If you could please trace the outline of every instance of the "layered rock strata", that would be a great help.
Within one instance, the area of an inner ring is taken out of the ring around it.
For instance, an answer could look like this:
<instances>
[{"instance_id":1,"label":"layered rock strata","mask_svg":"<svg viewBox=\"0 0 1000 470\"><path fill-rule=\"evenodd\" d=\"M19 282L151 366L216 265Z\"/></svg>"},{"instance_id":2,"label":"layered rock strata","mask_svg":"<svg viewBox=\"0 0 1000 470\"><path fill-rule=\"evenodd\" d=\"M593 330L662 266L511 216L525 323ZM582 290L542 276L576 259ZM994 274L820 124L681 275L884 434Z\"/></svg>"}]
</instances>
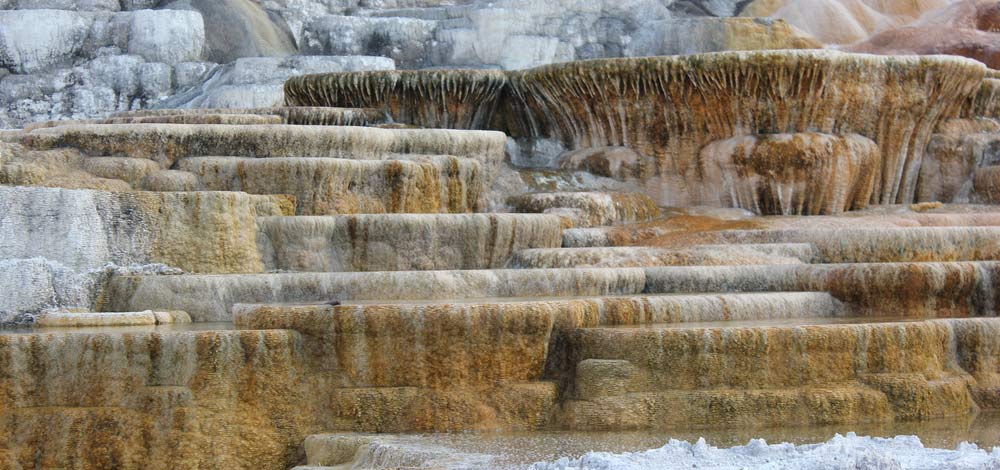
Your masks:
<instances>
[{"instance_id":1,"label":"layered rock strata","mask_svg":"<svg viewBox=\"0 0 1000 470\"><path fill-rule=\"evenodd\" d=\"M503 161L505 141L503 134L492 132L457 132L445 130L385 129L361 127L313 126L237 126L153 125L131 124L111 126L101 125L67 126L36 130L26 134L21 140L25 145L39 149L73 147L90 156L125 156L150 159L168 167L185 157L199 156L284 157L315 157L357 159L378 159L395 154L442 154L479 159L486 165L495 165Z\"/></svg>"},{"instance_id":2,"label":"layered rock strata","mask_svg":"<svg viewBox=\"0 0 1000 470\"><path fill-rule=\"evenodd\" d=\"M793 423L827 424L963 415L976 408L978 395L994 393L996 365L971 358L994 347L996 322L980 320L937 320L907 324L878 324L838 326L708 329L602 329L580 330L570 340L578 362L576 366L575 400L568 401L562 418L574 430L665 428L678 423L706 426L723 422L732 425L775 425Z\"/></svg>"},{"instance_id":3,"label":"layered rock strata","mask_svg":"<svg viewBox=\"0 0 1000 470\"><path fill-rule=\"evenodd\" d=\"M436 157L429 156L415 160L360 160L329 158L262 158L202 157L186 158L179 161L178 169L196 177L199 187L211 190L242 191L254 194L288 194L295 197L297 214L308 215L403 213L471 212L480 209L484 193L484 166L471 159L446 156ZM310 185L303 185L302 181L310 181Z\"/></svg>"}]
</instances>

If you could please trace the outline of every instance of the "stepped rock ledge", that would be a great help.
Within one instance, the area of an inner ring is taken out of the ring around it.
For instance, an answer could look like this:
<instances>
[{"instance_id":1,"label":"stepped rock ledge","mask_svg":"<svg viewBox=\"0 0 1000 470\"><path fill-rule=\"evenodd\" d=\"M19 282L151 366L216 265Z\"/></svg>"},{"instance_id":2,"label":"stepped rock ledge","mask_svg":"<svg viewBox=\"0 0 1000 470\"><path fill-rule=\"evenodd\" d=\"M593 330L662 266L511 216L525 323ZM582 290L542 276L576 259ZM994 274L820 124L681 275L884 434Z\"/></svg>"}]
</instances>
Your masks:
<instances>
[{"instance_id":1,"label":"stepped rock ledge","mask_svg":"<svg viewBox=\"0 0 1000 470\"><path fill-rule=\"evenodd\" d=\"M1000 443L1000 292L1000 75L975 59L939 55L869 55L822 49L736 50L673 56L629 57L649 53L822 46L796 27L852 42L917 21L923 12L956 2L651 0L572 2L450 0L0 1L0 20L44 16L36 6L65 8L52 17L75 28L63 45L56 27L39 27L40 48L31 48L25 25L0 33L0 104L24 112L0 122L20 122L35 109L52 119L0 132L0 469L467 469L570 468L587 462L645 461L654 468L728 460L726 468L809 458L851 468L905 468L890 451L900 449L973 468L996 468L1000 450L982 451ZM133 82L87 86L111 62L134 66ZM802 5L848 23L841 34L806 17ZM803 445L751 443L725 452L712 447L762 435ZM921 437L886 440L832 435L849 431ZM78 109L118 109L118 114L61 112L67 99ZM976 6L977 15L990 30L996 9ZM669 438L701 435L713 444L669 442ZM733 16L767 11L790 22ZM385 56L297 56L298 52ZM231 57L228 66L196 61ZM53 79L31 81L38 68Z\"/></svg>"}]
</instances>

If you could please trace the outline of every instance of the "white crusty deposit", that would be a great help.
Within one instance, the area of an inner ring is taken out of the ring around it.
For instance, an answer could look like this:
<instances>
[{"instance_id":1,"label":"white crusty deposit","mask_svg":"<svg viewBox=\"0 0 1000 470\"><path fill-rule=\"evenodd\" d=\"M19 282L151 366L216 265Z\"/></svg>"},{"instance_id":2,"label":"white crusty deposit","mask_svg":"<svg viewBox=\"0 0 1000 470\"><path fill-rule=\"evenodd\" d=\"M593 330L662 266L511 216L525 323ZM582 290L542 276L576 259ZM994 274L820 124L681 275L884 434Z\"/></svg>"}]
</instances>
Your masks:
<instances>
[{"instance_id":1,"label":"white crusty deposit","mask_svg":"<svg viewBox=\"0 0 1000 470\"><path fill-rule=\"evenodd\" d=\"M771 445L760 439L751 440L747 445L725 449L711 446L702 439L693 444L673 439L661 448L642 452L615 454L600 452L591 452L578 459L565 458L554 462L535 463L531 470L626 469L643 470L689 468L712 469L834 469L969 469L986 469L1000 467L1000 447L985 451L972 444L962 443L954 450L926 448L916 436L899 436L891 439L863 437L850 433L846 436L838 435L825 443L810 445L798 445L783 443Z\"/></svg>"}]
</instances>

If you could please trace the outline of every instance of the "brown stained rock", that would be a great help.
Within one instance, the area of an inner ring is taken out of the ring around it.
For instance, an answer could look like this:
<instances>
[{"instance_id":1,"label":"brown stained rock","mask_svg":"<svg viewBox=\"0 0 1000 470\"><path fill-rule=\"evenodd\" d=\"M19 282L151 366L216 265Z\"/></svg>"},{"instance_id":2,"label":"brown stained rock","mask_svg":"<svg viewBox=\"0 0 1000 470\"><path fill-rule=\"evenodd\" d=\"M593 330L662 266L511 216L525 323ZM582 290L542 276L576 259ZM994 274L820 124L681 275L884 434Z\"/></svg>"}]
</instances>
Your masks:
<instances>
[{"instance_id":1,"label":"brown stained rock","mask_svg":"<svg viewBox=\"0 0 1000 470\"><path fill-rule=\"evenodd\" d=\"M653 200L644 194L619 192L553 192L551 193L531 193L509 197L508 202L516 212L531 213L548 213L566 216L577 226L594 226L615 225L647 221L659 217L660 211Z\"/></svg>"},{"instance_id":2,"label":"brown stained rock","mask_svg":"<svg viewBox=\"0 0 1000 470\"><path fill-rule=\"evenodd\" d=\"M962 108L961 113L962 116L971 118L982 117L1000 119L1000 75L993 71L996 75L992 78L984 79L977 93L968 98Z\"/></svg>"},{"instance_id":3,"label":"brown stained rock","mask_svg":"<svg viewBox=\"0 0 1000 470\"><path fill-rule=\"evenodd\" d=\"M295 197L297 215L322 215L372 213L457 213L478 211L481 207L485 182L483 165L473 159L448 156L427 156L418 158L402 156L411 160L368 160L321 158L267 158L199 157L181 159L178 169L197 176L200 186L206 190L243 191L254 194L288 194Z\"/></svg>"},{"instance_id":4,"label":"brown stained rock","mask_svg":"<svg viewBox=\"0 0 1000 470\"><path fill-rule=\"evenodd\" d=\"M814 133L797 133L737 137L711 143L701 150L700 158L704 185L702 199L715 205L742 208L764 215L815 215L834 214L866 207L878 183L881 158L878 147L873 141L857 135L837 136Z\"/></svg>"},{"instance_id":5,"label":"brown stained rock","mask_svg":"<svg viewBox=\"0 0 1000 470\"><path fill-rule=\"evenodd\" d=\"M625 180L641 177L640 162L643 156L634 150L627 147L601 147L599 148L588 148L575 151L561 156L560 168L586 171L596 175Z\"/></svg>"},{"instance_id":6,"label":"brown stained rock","mask_svg":"<svg viewBox=\"0 0 1000 470\"><path fill-rule=\"evenodd\" d=\"M688 205L701 202L698 153L710 142L744 134L818 132L862 135L876 142L883 156L873 203L909 202L913 197L924 146L940 119L950 115L979 88L986 69L973 61L938 57L880 57L825 51L753 51L666 57L596 60L565 63L506 73L506 92L494 120L478 117L492 111L494 100L485 98L477 108L474 99L456 101L466 119L449 125L485 126L489 122L520 140L557 139L569 150L628 146L642 155L636 180L661 205ZM346 90L382 89L395 81L380 72L308 76L287 82L285 92L299 104L329 104L327 96L367 96L351 106L382 106L382 94L366 95ZM463 72L407 72L407 80L455 90L460 97L473 97L483 89L480 76ZM397 101L393 112L419 116L424 107L442 106L416 88ZM433 118L425 125L441 125Z\"/></svg>"},{"instance_id":7,"label":"brown stained rock","mask_svg":"<svg viewBox=\"0 0 1000 470\"><path fill-rule=\"evenodd\" d=\"M7 372L17 371L0 382L0 434L11 437L0 445L19 466L53 468L171 469L176 468L286 468L294 458L303 437L322 428L313 420L319 403L302 381L296 350L297 334L286 331L97 334L63 333L0 336L0 361Z\"/></svg>"},{"instance_id":8,"label":"brown stained rock","mask_svg":"<svg viewBox=\"0 0 1000 470\"><path fill-rule=\"evenodd\" d=\"M936 320L904 324L892 323L839 326L730 328L726 329L579 329L570 334L569 347L589 373L577 374L575 388L586 393L598 393L584 401L569 400L559 420L572 429L647 429L686 425L768 425L850 423L965 415L974 410L975 377L988 377L998 369L995 362L987 364L956 363L955 357L974 357L985 343L997 347L995 320ZM589 367L593 364L629 364L627 390L600 386L620 369Z\"/></svg>"},{"instance_id":9,"label":"brown stained rock","mask_svg":"<svg viewBox=\"0 0 1000 470\"><path fill-rule=\"evenodd\" d=\"M959 202L969 200L975 174L980 167L1000 164L1000 129L996 132L985 132L958 134L935 134L931 139L926 150L917 191L917 201L927 201Z\"/></svg>"},{"instance_id":10,"label":"brown stained rock","mask_svg":"<svg viewBox=\"0 0 1000 470\"><path fill-rule=\"evenodd\" d=\"M258 158L313 157L355 159L385 159L398 154L448 155L476 159L492 170L503 161L506 142L504 135L498 132L428 129L385 129L343 126L205 125L122 124L118 125L74 125L34 130L20 139L28 148L43 149L73 147L90 156L123 156L153 160L166 167L174 165L179 159L194 156L235 156Z\"/></svg>"},{"instance_id":11,"label":"brown stained rock","mask_svg":"<svg viewBox=\"0 0 1000 470\"><path fill-rule=\"evenodd\" d=\"M975 172L973 186L973 199L988 204L997 204L1000 200L1000 166L991 166L978 169Z\"/></svg>"},{"instance_id":12,"label":"brown stained rock","mask_svg":"<svg viewBox=\"0 0 1000 470\"><path fill-rule=\"evenodd\" d=\"M505 267L513 254L526 248L551 248L561 246L562 221L558 216L525 214L361 214L347 216L258 218L258 245L265 254L265 263L268 270L308 272L355 271L390 271L452 269L496 269Z\"/></svg>"},{"instance_id":13,"label":"brown stained rock","mask_svg":"<svg viewBox=\"0 0 1000 470\"><path fill-rule=\"evenodd\" d=\"M966 134L989 133L1000 133L1000 120L991 118L981 117L974 117L972 118L960 118L948 119L941 122L935 132L935 134L943 134L949 136L961 136Z\"/></svg>"},{"instance_id":14,"label":"brown stained rock","mask_svg":"<svg viewBox=\"0 0 1000 470\"><path fill-rule=\"evenodd\" d=\"M292 106L338 106L352 108L377 108L393 117L396 121L432 128L471 129L487 129L491 124L495 110L506 86L508 78L505 72L489 70L432 71L376 71L357 73L335 73L298 76L288 80L285 85L286 103Z\"/></svg>"},{"instance_id":15,"label":"brown stained rock","mask_svg":"<svg viewBox=\"0 0 1000 470\"><path fill-rule=\"evenodd\" d=\"M316 367L336 375L337 387L415 387L439 389L538 380L542 374L553 317L549 311L535 308L513 309L491 304L453 305L444 303L421 306L412 304L395 305L272 307L237 307L235 320L241 327L256 329L293 329L304 334L304 347Z\"/></svg>"},{"instance_id":16,"label":"brown stained rock","mask_svg":"<svg viewBox=\"0 0 1000 470\"><path fill-rule=\"evenodd\" d=\"M205 116L224 115L228 116L238 115L279 116L283 124L302 125L356 126L368 126L387 122L387 116L383 111L375 109L295 106L283 106L268 108L224 108L206 109L202 108L188 109L152 109L120 112L115 114L109 119L98 123L108 123L120 120L127 124L132 119L189 117L194 118Z\"/></svg>"},{"instance_id":17,"label":"brown stained rock","mask_svg":"<svg viewBox=\"0 0 1000 470\"><path fill-rule=\"evenodd\" d=\"M139 192L131 194L137 206L150 215L150 233L152 240L152 259L190 272L250 273L263 271L261 258L256 245L256 227L255 220L257 216L281 214L280 207L276 202L268 201L263 206L256 200L269 199L265 196L250 196L238 193L196 192L192 193L178 192L162 193ZM266 207L271 212L257 212Z\"/></svg>"}]
</instances>

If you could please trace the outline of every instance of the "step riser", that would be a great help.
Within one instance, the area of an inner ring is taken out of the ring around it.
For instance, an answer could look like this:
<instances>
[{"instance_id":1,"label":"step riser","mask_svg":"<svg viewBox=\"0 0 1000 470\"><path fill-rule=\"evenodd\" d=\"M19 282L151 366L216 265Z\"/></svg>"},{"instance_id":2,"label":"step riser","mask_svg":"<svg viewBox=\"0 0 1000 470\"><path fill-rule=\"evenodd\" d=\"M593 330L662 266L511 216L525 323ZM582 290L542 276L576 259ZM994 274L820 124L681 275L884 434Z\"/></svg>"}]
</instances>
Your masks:
<instances>
[{"instance_id":1,"label":"step riser","mask_svg":"<svg viewBox=\"0 0 1000 470\"><path fill-rule=\"evenodd\" d=\"M504 160L506 139L503 133L486 131L462 131L427 129L382 129L361 127L309 126L254 126L129 124L112 126L100 125L65 126L37 130L25 135L21 141L34 148L74 147L91 156L122 156L151 159L168 168L182 158L211 155L230 155L246 157L311 157L382 160L386 155L403 154L450 155L478 160L490 168L495 168Z\"/></svg>"},{"instance_id":2,"label":"step riser","mask_svg":"<svg viewBox=\"0 0 1000 470\"><path fill-rule=\"evenodd\" d=\"M575 269L571 270L522 270L342 273L314 273L237 276L118 276L111 279L101 308L106 311L134 311L169 308L187 311L195 322L216 321L232 321L231 308L236 303L279 303L376 300L376 301L516 297L588 296L625 295L640 293L645 285L644 272L638 269L598 270Z\"/></svg>"},{"instance_id":3,"label":"step riser","mask_svg":"<svg viewBox=\"0 0 1000 470\"><path fill-rule=\"evenodd\" d=\"M789 264L812 263L816 258L812 244L790 244L748 245L722 245L693 247L689 249L668 249L649 247L581 248L541 249L520 250L511 261L511 266L518 268L620 267L687 266Z\"/></svg>"},{"instance_id":4,"label":"step riser","mask_svg":"<svg viewBox=\"0 0 1000 470\"><path fill-rule=\"evenodd\" d=\"M958 262L954 263L897 263L875 264L806 265L646 268L646 293L819 291L830 292L833 296L857 309L874 315L913 316L933 314L944 315L996 315L996 306L1000 304L1000 293L995 280L1000 278L1000 264L993 262Z\"/></svg>"},{"instance_id":5,"label":"step riser","mask_svg":"<svg viewBox=\"0 0 1000 470\"><path fill-rule=\"evenodd\" d=\"M562 417L571 429L661 428L680 425L761 424L822 424L911 419L965 415L977 407L969 388L976 390L974 377L991 377L997 373L996 362L982 361L980 355L992 357L1000 346L998 325L992 320L935 320L915 323L890 323L835 326L668 330L621 330L607 329L575 330L568 341L572 357L578 361L573 393L577 399L569 401Z\"/></svg>"},{"instance_id":6,"label":"step riser","mask_svg":"<svg viewBox=\"0 0 1000 470\"><path fill-rule=\"evenodd\" d=\"M729 231L706 233L703 237L710 243L809 243L816 247L818 262L829 263L952 261L983 261L1000 260L1000 228L990 227L915 227L891 229L784 230L764 231Z\"/></svg>"},{"instance_id":7,"label":"step riser","mask_svg":"<svg viewBox=\"0 0 1000 470\"><path fill-rule=\"evenodd\" d=\"M300 215L322 215L364 213L408 213L471 212L481 209L484 182L480 164L474 161L450 157L444 157L428 161L363 161L313 158L277 159L230 158L222 157L200 157L180 160L179 169L198 175L201 186L211 190L243 191L255 194L290 194L296 198L296 213Z\"/></svg>"},{"instance_id":8,"label":"step riser","mask_svg":"<svg viewBox=\"0 0 1000 470\"><path fill-rule=\"evenodd\" d=\"M261 218L257 220L259 231L257 239L267 269L304 272L388 271L503 268L516 251L526 248L557 247L561 244L562 220L556 216L496 214L490 215L458 215L428 216L404 215L368 215L328 217Z\"/></svg>"}]
</instances>

